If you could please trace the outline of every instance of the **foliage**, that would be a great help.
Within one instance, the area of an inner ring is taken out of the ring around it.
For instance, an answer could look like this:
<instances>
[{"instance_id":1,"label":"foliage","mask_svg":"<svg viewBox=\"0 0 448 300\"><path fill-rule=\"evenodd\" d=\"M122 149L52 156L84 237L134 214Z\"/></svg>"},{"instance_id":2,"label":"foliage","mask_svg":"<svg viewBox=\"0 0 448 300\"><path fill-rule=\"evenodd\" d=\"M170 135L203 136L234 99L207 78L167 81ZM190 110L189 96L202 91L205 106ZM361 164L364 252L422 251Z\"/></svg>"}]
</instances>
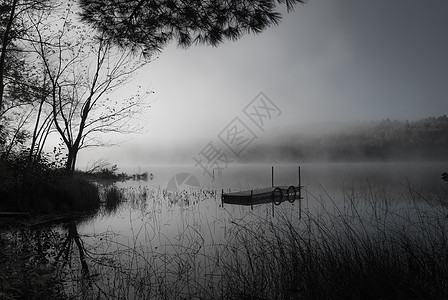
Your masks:
<instances>
[{"instance_id":1,"label":"foliage","mask_svg":"<svg viewBox=\"0 0 448 300\"><path fill-rule=\"evenodd\" d=\"M95 209L99 207L100 203L98 188L92 183L80 177L67 177L60 165L57 161L52 161L47 157L42 157L38 160L30 162L26 151L22 152L18 152L7 160L0 160L0 176L1 180L0 191L1 196L0 209L8 211L22 211L48 213L57 212L80 211Z\"/></svg>"},{"instance_id":2,"label":"foliage","mask_svg":"<svg viewBox=\"0 0 448 300\"><path fill-rule=\"evenodd\" d=\"M135 93L121 100L110 99L108 94L129 81L134 73L150 61L136 59L129 51L118 49L102 37L94 35L88 27L80 23L73 8L74 2L59 3L46 0L4 0L0 5L2 12L0 20L0 30L3 34L1 60L0 139L1 153L4 158L8 157L12 151L22 151L27 147L30 160L39 159L48 136L53 130L58 132L67 149L66 173L73 173L79 150L86 147L108 145L112 144L101 139L101 135L110 132L130 133L140 130L144 122L136 116L142 112L149 106L143 100L149 93L138 88Z\"/></svg>"},{"instance_id":3,"label":"foliage","mask_svg":"<svg viewBox=\"0 0 448 300\"><path fill-rule=\"evenodd\" d=\"M254 0L241 2L235 1L119 1L113 0L81 1L78 8L74 0L63 2L48 0L0 0L0 31L2 35L0 66L0 148L3 159L8 159L17 152L26 151L30 162L40 160L47 138L51 132L58 132L66 148L67 156L65 170L67 174L74 174L78 152L86 147L111 145L101 137L106 133L126 133L139 131L145 121L137 118L149 105L143 101L149 92L137 89L136 93L119 100L109 98L108 94L129 81L134 73L149 62L148 58L151 53L160 49L173 39L177 39L179 45L187 47L193 43L206 43L216 46L225 39L236 40L246 33L260 33L269 26L278 24L282 15L275 8L285 4L288 11L292 10L296 4L305 2L301 0ZM143 50L143 57L138 58L133 54L136 49ZM80 10L84 23L80 22L78 16ZM91 26L100 30L92 33Z\"/></svg>"},{"instance_id":4,"label":"foliage","mask_svg":"<svg viewBox=\"0 0 448 300\"><path fill-rule=\"evenodd\" d=\"M448 151L448 117L444 115L439 117L432 117L412 122L406 121L392 121L388 119L378 122L360 122L336 124L324 124L324 132L320 132L311 128L288 135L286 139L277 138L276 143L250 148L245 151L244 157L249 160L264 160L268 154L272 159L291 161L311 161L315 160L344 161L380 161L395 160L402 161L419 159L424 160L446 160Z\"/></svg>"},{"instance_id":5,"label":"foliage","mask_svg":"<svg viewBox=\"0 0 448 300\"><path fill-rule=\"evenodd\" d=\"M2 0L0 3L0 28L1 38L0 69L0 117L10 110L28 104L33 101L41 85L38 84L39 78L31 75L34 71L26 61L28 49L21 44L26 35L30 30L30 24L27 22L29 17L35 13L51 10L53 4L48 0Z\"/></svg>"},{"instance_id":6,"label":"foliage","mask_svg":"<svg viewBox=\"0 0 448 300\"><path fill-rule=\"evenodd\" d=\"M0 237L0 299L66 299L62 287L62 283L59 279L56 268L48 264L46 260L45 253L51 253L52 247L48 242L49 238L48 234L54 234L46 229L30 237L30 231L22 230L15 232L13 237L9 238ZM36 236L39 243L34 243ZM42 255L35 255L39 253Z\"/></svg>"},{"instance_id":7,"label":"foliage","mask_svg":"<svg viewBox=\"0 0 448 300\"><path fill-rule=\"evenodd\" d=\"M270 26L280 23L281 15L276 9L276 4L286 4L287 10L292 10L297 3L305 3L301 0L266 0L232 1L223 0L217 1L188 1L172 0L168 1L162 0L153 1L147 0L134 1L112 0L80 0L82 10L81 14L83 21L87 22L97 29L115 44L134 50L142 50L144 55L149 55L153 52L161 50L169 41L175 39L179 46L187 47L194 43L199 44L208 44L216 46L226 39L236 40L246 33L259 33Z\"/></svg>"},{"instance_id":8,"label":"foliage","mask_svg":"<svg viewBox=\"0 0 448 300\"><path fill-rule=\"evenodd\" d=\"M50 206L50 211L64 212L95 210L99 208L100 204L100 200L98 188L96 185L81 177L71 176L65 176L49 184L42 189L41 199L45 199ZM42 209L40 205L34 209Z\"/></svg>"},{"instance_id":9,"label":"foliage","mask_svg":"<svg viewBox=\"0 0 448 300\"><path fill-rule=\"evenodd\" d=\"M160 49L173 39L177 39L179 45L187 47L193 43L206 43L216 46L225 39L236 40L246 33L260 33L269 26L278 24L282 16L275 7L285 5L288 11L303 0L292 0L210 1L123 1L109 0L81 1L78 8L74 0L60 2L49 0L0 0L0 31L2 35L0 67L0 148L2 157L7 160L14 152L27 151L30 162L41 158L47 138L52 131L58 132L67 150L66 173L74 174L78 152L85 147L111 145L100 137L105 133L111 132L130 133L142 128L138 115L148 106L143 100L148 93L138 88L136 93L120 100L111 100L107 95L129 81L134 73L149 62L148 58L151 53ZM133 52L137 49L143 50L143 57L136 59ZM76 17L80 10L84 24ZM91 26L100 30L92 33Z\"/></svg>"},{"instance_id":10,"label":"foliage","mask_svg":"<svg viewBox=\"0 0 448 300\"><path fill-rule=\"evenodd\" d=\"M102 36L94 36L86 26L78 22L70 0L65 9L54 10L52 15L45 18L43 14L30 19L35 33L28 36L29 47L34 49L36 69L42 69L47 77L50 93L48 102L51 110L54 125L67 149L68 155L67 159L66 172L71 174L74 172L78 151L86 147L107 145L100 137L103 133L112 132L126 133L138 131L141 127L137 119L137 115L143 112L147 106L143 101L149 92L142 92L140 87L135 94L119 101L108 98L108 94L129 81L135 72L150 61L144 60L135 60L130 52L114 48L112 44ZM57 30L53 29L54 24L58 25Z\"/></svg>"}]
</instances>

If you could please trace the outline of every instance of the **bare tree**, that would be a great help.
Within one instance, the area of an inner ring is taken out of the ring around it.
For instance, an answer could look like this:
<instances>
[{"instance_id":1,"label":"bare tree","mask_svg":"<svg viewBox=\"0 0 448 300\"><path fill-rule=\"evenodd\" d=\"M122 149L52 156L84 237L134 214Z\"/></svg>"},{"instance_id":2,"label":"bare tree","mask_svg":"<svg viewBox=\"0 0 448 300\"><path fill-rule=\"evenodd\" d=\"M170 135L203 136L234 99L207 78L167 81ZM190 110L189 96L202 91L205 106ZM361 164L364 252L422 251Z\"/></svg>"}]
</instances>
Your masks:
<instances>
[{"instance_id":1,"label":"bare tree","mask_svg":"<svg viewBox=\"0 0 448 300\"><path fill-rule=\"evenodd\" d=\"M38 41L31 43L36 53L37 62L44 68L50 88L49 105L51 106L53 123L67 149L67 158L65 170L69 175L74 173L78 152L85 147L97 146L106 144L101 136L106 133L114 132L125 133L134 132L142 128L136 117L148 107L145 101L148 92L144 93L139 90L133 95L125 99L115 100L108 98L108 94L129 81L134 73L150 61L144 60L137 60L131 52L115 49L111 43L100 36L93 36L87 27L77 22L70 4L59 18L45 21L41 18L34 18L33 25L37 36L28 39Z\"/></svg>"},{"instance_id":2,"label":"bare tree","mask_svg":"<svg viewBox=\"0 0 448 300\"><path fill-rule=\"evenodd\" d=\"M12 153L19 154L24 158L28 155L28 163L39 158L51 127L51 119L44 103L47 96L45 92L45 77L33 65L29 55L29 42L27 37L32 36L33 29L29 21L29 16L44 15L48 16L55 6L51 0L0 0L0 28L1 36L0 73L0 110L1 152L2 160L17 159L17 155L12 157Z\"/></svg>"},{"instance_id":3,"label":"bare tree","mask_svg":"<svg viewBox=\"0 0 448 300\"><path fill-rule=\"evenodd\" d=\"M0 24L1 42L0 65L0 116L4 115L6 111L30 99L26 91L34 86L28 83L30 79L26 68L24 64L23 54L27 51L17 45L23 39L29 28L27 21L27 17L31 14L47 11L53 7L53 5L50 0L0 0ZM9 105L5 107L5 97L10 101Z\"/></svg>"},{"instance_id":4,"label":"bare tree","mask_svg":"<svg viewBox=\"0 0 448 300\"><path fill-rule=\"evenodd\" d=\"M1 8L1 17L6 16L6 18L2 18L2 24L4 27L2 31L2 44L0 56L0 115L2 114L3 108L3 96L5 87L4 78L4 72L6 69L6 56L8 48L12 43L13 39L13 30L14 20L17 16L16 11L19 0L12 0L11 3L2 3Z\"/></svg>"},{"instance_id":5,"label":"bare tree","mask_svg":"<svg viewBox=\"0 0 448 300\"><path fill-rule=\"evenodd\" d=\"M5 119L3 124L6 125L2 130L5 136L1 143L1 159L8 159L15 148L20 151L28 137L27 131L25 130L28 123L31 115L31 111L26 111L23 113L16 112L11 116L15 118L14 122L14 126L8 126L11 124L11 120Z\"/></svg>"},{"instance_id":6,"label":"bare tree","mask_svg":"<svg viewBox=\"0 0 448 300\"><path fill-rule=\"evenodd\" d=\"M89 162L86 167L86 173L91 174L93 174L99 172L103 170L115 170L117 165L111 166L111 163L105 159L101 158L101 159L94 160Z\"/></svg>"}]
</instances>

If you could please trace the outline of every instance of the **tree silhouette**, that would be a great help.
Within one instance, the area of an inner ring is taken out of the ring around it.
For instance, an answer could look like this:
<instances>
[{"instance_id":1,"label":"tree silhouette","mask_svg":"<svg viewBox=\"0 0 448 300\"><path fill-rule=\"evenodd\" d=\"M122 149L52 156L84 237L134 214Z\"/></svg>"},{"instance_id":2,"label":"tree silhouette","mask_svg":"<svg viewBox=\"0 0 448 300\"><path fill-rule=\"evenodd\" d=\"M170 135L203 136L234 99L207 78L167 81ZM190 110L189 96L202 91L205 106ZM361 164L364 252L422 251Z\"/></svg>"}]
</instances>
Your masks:
<instances>
[{"instance_id":1,"label":"tree silhouette","mask_svg":"<svg viewBox=\"0 0 448 300\"><path fill-rule=\"evenodd\" d=\"M53 18L38 16L30 21L34 27L35 37L29 37L31 47L35 53L36 70L42 69L47 78L50 94L47 101L52 112L52 123L66 147L67 155L65 166L66 173L72 175L75 169L77 156L80 150L87 147L111 145L99 137L106 133L129 133L138 131L141 127L137 115L143 112L148 105L144 101L149 92L142 92L139 88L127 98L113 101L108 98L108 94L128 82L136 71L147 64L150 60L142 60L136 61L129 50L117 51L109 41L98 36L94 38L87 27L76 22L75 14L69 3L66 9L53 10ZM51 26L56 22L60 23L57 30L52 30Z\"/></svg>"},{"instance_id":2,"label":"tree silhouette","mask_svg":"<svg viewBox=\"0 0 448 300\"><path fill-rule=\"evenodd\" d=\"M176 40L179 46L187 47L193 44L207 44L216 46L227 39L236 40L247 33L258 34L267 28L280 22L282 14L276 10L276 5L286 5L287 11L291 11L297 3L304 3L304 0L210 0L206 1L194 0L80 0L81 14L82 20L92 25L116 44L137 51L141 50L144 55L149 55L155 51L160 51L170 40Z\"/></svg>"},{"instance_id":3,"label":"tree silhouette","mask_svg":"<svg viewBox=\"0 0 448 300\"><path fill-rule=\"evenodd\" d=\"M29 29L28 19L29 15L35 12L44 11L50 9L53 5L47 0L0 0L0 62L0 118L8 110L22 104L21 102L25 102L31 97L28 95L32 89L32 84L28 85L30 79L24 66L24 61L23 57L27 50L21 48L18 42L23 40L24 36ZM8 103L5 105L5 97Z\"/></svg>"},{"instance_id":4,"label":"tree silhouette","mask_svg":"<svg viewBox=\"0 0 448 300\"><path fill-rule=\"evenodd\" d=\"M73 241L76 245L79 253L79 257L81 264L81 271L84 276L89 276L89 270L88 265L86 259L86 251L83 243L77 231L77 224L73 221L64 224L67 229L67 234L61 248L60 248L55 260L58 261L63 254L63 268L67 263L71 266L71 261L70 263Z\"/></svg>"},{"instance_id":5,"label":"tree silhouette","mask_svg":"<svg viewBox=\"0 0 448 300\"><path fill-rule=\"evenodd\" d=\"M29 162L38 160L42 153L45 142L51 127L51 119L48 111L45 107L46 95L45 87L46 81L41 71L36 69L32 62L34 58L28 46L30 41L26 38L32 35L33 29L29 20L37 15L48 15L56 5L52 0L0 0L0 39L1 43L0 65L0 156L3 161L15 159L13 154L28 152ZM26 145L29 141L31 145Z\"/></svg>"}]
</instances>

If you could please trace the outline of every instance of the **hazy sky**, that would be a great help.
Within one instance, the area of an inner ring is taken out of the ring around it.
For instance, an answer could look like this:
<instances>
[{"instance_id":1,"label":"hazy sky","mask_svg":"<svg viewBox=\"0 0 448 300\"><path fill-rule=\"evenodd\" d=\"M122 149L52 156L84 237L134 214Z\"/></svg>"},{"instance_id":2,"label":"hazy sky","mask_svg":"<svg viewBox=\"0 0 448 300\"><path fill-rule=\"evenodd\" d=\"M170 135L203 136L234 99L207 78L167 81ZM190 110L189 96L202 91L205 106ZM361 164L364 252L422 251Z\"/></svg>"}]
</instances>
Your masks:
<instances>
[{"instance_id":1,"label":"hazy sky","mask_svg":"<svg viewBox=\"0 0 448 300\"><path fill-rule=\"evenodd\" d=\"M410 120L442 115L448 112L448 34L448 0L384 0L366 1L354 0L310 0L307 4L296 7L295 11L285 15L281 24L255 36L249 35L236 42L226 42L219 47L197 46L184 50L171 43L156 59L137 75L129 88L140 85L154 91L152 108L147 116L147 132L129 137L130 141L114 149L100 149L79 155L80 167L92 156L106 158L119 164L147 164L169 156L174 149L189 159L194 156L210 141L219 146L219 135L236 116L250 128L260 141L290 130L298 131L311 122L395 119ZM262 91L278 109L261 131L250 121L242 110ZM156 154L162 149L164 156Z\"/></svg>"}]
</instances>

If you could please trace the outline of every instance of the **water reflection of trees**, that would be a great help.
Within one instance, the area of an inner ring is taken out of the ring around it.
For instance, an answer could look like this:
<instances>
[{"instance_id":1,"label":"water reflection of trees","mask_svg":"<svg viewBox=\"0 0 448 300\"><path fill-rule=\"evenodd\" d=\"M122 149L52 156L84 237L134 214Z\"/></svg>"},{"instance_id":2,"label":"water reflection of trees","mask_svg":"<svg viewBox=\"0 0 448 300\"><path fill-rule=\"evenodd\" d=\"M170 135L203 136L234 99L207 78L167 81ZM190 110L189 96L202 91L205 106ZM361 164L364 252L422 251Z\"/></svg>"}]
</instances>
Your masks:
<instances>
[{"instance_id":1,"label":"water reflection of trees","mask_svg":"<svg viewBox=\"0 0 448 300\"><path fill-rule=\"evenodd\" d=\"M216 193L212 191L179 192L172 203L165 188L138 187L133 189L122 189L125 199L121 206L113 212L119 214L128 209L142 211L141 218L131 220L132 237L124 237L110 229L97 233L83 234L80 228L86 219L80 218L62 219L57 222L41 222L37 224L17 227L9 231L8 240L15 244L25 254L26 260L32 260L50 270L57 286L65 298L76 299L118 299L158 297L163 298L177 298L199 292L193 289L200 286L207 286L218 277L202 279L202 274L216 274L214 260L209 258L215 246L206 245L204 233L200 225L196 226L196 215L182 214L185 209L197 211L199 202L216 197ZM162 226L168 221L161 222L166 211L169 217L178 217L175 213L170 215L169 211L180 213L182 219L179 233L173 237L165 236ZM96 212L95 217L110 217L108 213L103 209ZM198 282L202 280L207 281L206 285ZM191 222L189 217L194 217Z\"/></svg>"},{"instance_id":2,"label":"water reflection of trees","mask_svg":"<svg viewBox=\"0 0 448 300\"><path fill-rule=\"evenodd\" d=\"M71 266L71 258L72 258L71 254L73 251L73 244L75 244L78 251L78 254L81 266L81 271L84 276L89 276L89 268L86 259L86 253L83 242L78 233L76 223L72 221L64 225L67 231L65 239L63 242L61 247L59 247L59 251L55 259L56 264L62 257L62 267L65 267L67 264Z\"/></svg>"},{"instance_id":3,"label":"water reflection of trees","mask_svg":"<svg viewBox=\"0 0 448 300\"><path fill-rule=\"evenodd\" d=\"M16 230L6 232L2 230L0 237L0 299L62 299L63 295L62 289L62 285L58 278L56 270L50 262L49 264L49 259L54 251L51 240L58 240L59 236L57 233L45 229L35 231L21 228Z\"/></svg>"},{"instance_id":4,"label":"water reflection of trees","mask_svg":"<svg viewBox=\"0 0 448 300\"><path fill-rule=\"evenodd\" d=\"M9 274L3 277L0 271L0 279L5 280L9 288L4 291L0 288L0 295L12 298L21 297L25 299L60 299L64 293L61 286L74 286L74 281L82 281L83 289L78 289L82 294L90 284L89 268L86 255L85 245L77 229L77 223L73 220L66 223L56 225L49 222L43 222L34 224L16 225L9 230L2 233L0 249L3 256L9 258L7 262L2 261L0 269L9 270ZM1 283L0 287L5 286Z\"/></svg>"}]
</instances>

